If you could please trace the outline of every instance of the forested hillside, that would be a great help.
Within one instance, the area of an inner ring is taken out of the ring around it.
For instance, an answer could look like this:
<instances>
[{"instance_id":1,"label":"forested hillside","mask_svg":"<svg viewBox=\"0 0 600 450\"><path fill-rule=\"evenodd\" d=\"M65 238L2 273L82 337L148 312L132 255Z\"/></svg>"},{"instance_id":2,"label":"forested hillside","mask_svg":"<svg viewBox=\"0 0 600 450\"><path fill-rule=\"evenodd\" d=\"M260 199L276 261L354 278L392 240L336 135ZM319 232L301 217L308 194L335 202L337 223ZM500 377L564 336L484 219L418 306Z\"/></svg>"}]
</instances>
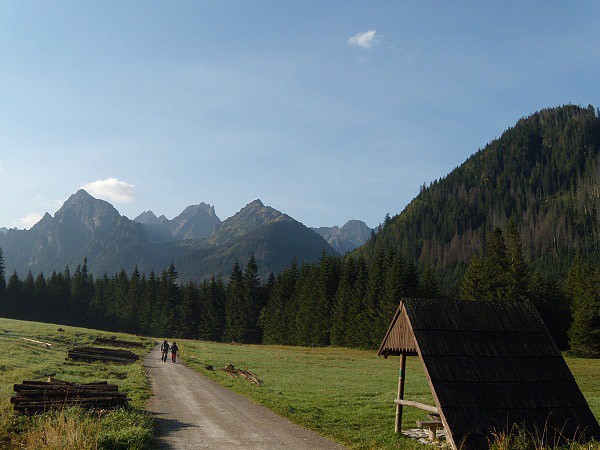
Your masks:
<instances>
[{"instance_id":1,"label":"forested hillside","mask_svg":"<svg viewBox=\"0 0 600 450\"><path fill-rule=\"evenodd\" d=\"M570 105L562 107L543 110L523 119L466 161L447 176L423 187L419 195L398 215L385 221L383 230L356 252L370 260L377 248L396 248L409 259L422 265L427 263L440 273L445 285L455 289L473 253L482 251L496 226L504 228L510 217L514 219L522 238L525 258L534 269L539 269L546 275L558 275L562 280L577 253L598 261L600 254L600 119L592 106L585 108Z\"/></svg>"}]
</instances>

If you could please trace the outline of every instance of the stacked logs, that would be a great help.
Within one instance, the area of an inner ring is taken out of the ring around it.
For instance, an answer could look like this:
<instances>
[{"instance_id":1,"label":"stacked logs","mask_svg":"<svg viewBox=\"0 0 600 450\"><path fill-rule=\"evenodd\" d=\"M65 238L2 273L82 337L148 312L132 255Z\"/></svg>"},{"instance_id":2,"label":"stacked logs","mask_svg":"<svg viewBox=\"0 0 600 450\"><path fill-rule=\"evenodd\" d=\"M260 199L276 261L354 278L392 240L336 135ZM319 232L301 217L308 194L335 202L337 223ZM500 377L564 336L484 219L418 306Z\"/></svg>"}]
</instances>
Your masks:
<instances>
[{"instance_id":1,"label":"stacked logs","mask_svg":"<svg viewBox=\"0 0 600 450\"><path fill-rule=\"evenodd\" d=\"M29 415L63 407L77 405L88 409L101 410L107 410L122 406L126 406L130 400L124 392L118 392L118 386L109 384L105 381L81 384L71 383L51 378L48 382L24 380L21 384L15 384L13 389L16 393L10 400L16 412Z\"/></svg>"},{"instance_id":2,"label":"stacked logs","mask_svg":"<svg viewBox=\"0 0 600 450\"><path fill-rule=\"evenodd\" d=\"M94 362L94 361L109 362L125 364L130 364L140 359L139 356L132 352L127 350L108 349L96 347L78 347L68 350L68 354L66 359L77 361Z\"/></svg>"}]
</instances>

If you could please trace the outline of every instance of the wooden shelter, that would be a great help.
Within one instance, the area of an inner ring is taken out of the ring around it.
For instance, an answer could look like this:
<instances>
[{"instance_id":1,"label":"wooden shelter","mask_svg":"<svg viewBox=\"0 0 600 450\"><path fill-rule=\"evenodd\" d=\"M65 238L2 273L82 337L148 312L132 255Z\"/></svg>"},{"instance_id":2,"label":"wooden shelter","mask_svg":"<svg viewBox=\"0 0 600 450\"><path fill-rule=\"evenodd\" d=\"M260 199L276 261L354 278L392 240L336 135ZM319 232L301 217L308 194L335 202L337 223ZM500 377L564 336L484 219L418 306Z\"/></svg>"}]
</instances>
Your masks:
<instances>
[{"instance_id":1,"label":"wooden shelter","mask_svg":"<svg viewBox=\"0 0 600 450\"><path fill-rule=\"evenodd\" d=\"M593 438L600 440L600 428L566 363L534 307L530 303L496 302L475 302L423 299L402 299L379 349L378 355L402 357L398 388L396 432L400 431L402 406L415 406L438 415L445 429L447 440L454 449L488 449L492 433L511 432L516 425L552 444L566 439L589 440ZM404 375L406 356L420 356L436 406L426 405L404 399Z\"/></svg>"}]
</instances>

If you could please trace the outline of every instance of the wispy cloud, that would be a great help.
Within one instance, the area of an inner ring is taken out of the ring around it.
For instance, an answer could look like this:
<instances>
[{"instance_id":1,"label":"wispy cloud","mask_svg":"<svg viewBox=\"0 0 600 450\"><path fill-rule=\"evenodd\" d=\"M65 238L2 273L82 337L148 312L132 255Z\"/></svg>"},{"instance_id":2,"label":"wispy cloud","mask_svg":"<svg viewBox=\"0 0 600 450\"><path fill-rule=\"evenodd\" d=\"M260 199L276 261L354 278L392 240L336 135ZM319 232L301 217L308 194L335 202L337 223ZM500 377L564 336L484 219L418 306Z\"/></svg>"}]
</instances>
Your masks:
<instances>
[{"instance_id":1,"label":"wispy cloud","mask_svg":"<svg viewBox=\"0 0 600 450\"><path fill-rule=\"evenodd\" d=\"M23 228L28 229L30 228L42 219L42 215L38 213L33 212L29 212L24 216L16 220L14 224L16 227L21 229Z\"/></svg>"},{"instance_id":2,"label":"wispy cloud","mask_svg":"<svg viewBox=\"0 0 600 450\"><path fill-rule=\"evenodd\" d=\"M135 195L134 190L134 186L130 184L115 178L109 178L105 180L99 180L85 184L81 187L95 197L119 203L129 203L133 201Z\"/></svg>"},{"instance_id":3,"label":"wispy cloud","mask_svg":"<svg viewBox=\"0 0 600 450\"><path fill-rule=\"evenodd\" d=\"M376 41L375 42L376 33L375 29L359 33L351 37L348 41L349 46L358 47L364 49L368 49L372 47Z\"/></svg>"}]
</instances>

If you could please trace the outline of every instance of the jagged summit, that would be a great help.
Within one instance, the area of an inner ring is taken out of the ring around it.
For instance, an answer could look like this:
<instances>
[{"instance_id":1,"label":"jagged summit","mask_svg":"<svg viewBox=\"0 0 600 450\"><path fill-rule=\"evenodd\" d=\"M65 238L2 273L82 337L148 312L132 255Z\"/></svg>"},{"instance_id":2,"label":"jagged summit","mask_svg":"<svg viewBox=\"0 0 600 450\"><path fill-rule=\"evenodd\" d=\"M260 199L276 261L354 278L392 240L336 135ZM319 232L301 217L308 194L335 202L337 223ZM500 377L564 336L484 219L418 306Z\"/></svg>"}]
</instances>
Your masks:
<instances>
[{"instance_id":1,"label":"jagged summit","mask_svg":"<svg viewBox=\"0 0 600 450\"><path fill-rule=\"evenodd\" d=\"M353 219L348 221L341 227L336 226L330 227L326 227L312 228L315 232L323 237L338 253L343 254L353 250L361 246L369 239L372 230L362 221Z\"/></svg>"}]
</instances>

